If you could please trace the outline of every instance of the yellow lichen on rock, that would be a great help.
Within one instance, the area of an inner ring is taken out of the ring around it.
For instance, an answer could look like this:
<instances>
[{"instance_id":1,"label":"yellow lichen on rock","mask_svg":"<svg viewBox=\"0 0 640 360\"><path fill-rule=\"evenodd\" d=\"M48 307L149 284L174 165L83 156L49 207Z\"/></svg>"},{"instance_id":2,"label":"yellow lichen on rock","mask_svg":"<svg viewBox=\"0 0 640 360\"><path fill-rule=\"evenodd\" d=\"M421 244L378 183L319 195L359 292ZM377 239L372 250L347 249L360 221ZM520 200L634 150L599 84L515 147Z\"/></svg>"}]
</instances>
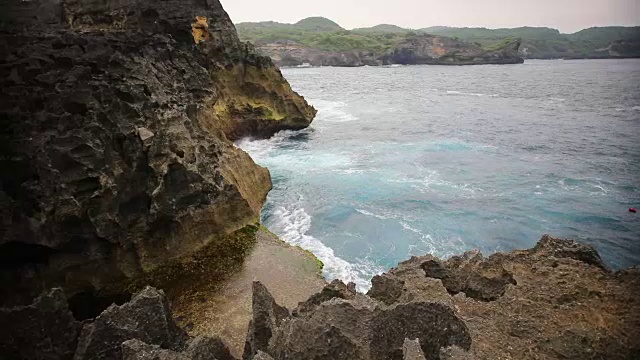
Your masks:
<instances>
[{"instance_id":1,"label":"yellow lichen on rock","mask_svg":"<svg viewBox=\"0 0 640 360\"><path fill-rule=\"evenodd\" d=\"M196 44L200 43L201 41L205 41L209 39L210 35L208 31L208 26L207 17L203 16L195 16L196 22L192 24L192 33L194 40Z\"/></svg>"}]
</instances>

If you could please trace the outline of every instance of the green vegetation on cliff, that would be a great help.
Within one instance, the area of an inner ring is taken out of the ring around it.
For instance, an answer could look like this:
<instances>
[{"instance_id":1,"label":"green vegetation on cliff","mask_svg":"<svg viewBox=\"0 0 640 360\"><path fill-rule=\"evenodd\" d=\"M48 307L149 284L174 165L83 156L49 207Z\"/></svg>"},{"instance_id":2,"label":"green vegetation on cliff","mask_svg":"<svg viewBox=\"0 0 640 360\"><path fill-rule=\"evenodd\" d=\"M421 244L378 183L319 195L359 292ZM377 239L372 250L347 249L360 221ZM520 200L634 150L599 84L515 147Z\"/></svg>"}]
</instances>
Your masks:
<instances>
[{"instance_id":1,"label":"green vegetation on cliff","mask_svg":"<svg viewBox=\"0 0 640 360\"><path fill-rule=\"evenodd\" d=\"M488 50L494 49L514 38L523 39L520 51L522 57L531 58L595 58L618 57L640 57L640 27L605 27L585 29L572 34L562 34L558 30L544 27L525 27L506 29L431 27L414 30L388 24L382 24L371 27L346 30L329 19L315 17L302 20L295 24L286 24L271 22L249 23L241 23L236 26L241 39L259 44L285 40L294 41L302 45L329 51L348 51L355 50L379 53L391 49L409 33L425 33L450 37L479 45Z\"/></svg>"}]
</instances>

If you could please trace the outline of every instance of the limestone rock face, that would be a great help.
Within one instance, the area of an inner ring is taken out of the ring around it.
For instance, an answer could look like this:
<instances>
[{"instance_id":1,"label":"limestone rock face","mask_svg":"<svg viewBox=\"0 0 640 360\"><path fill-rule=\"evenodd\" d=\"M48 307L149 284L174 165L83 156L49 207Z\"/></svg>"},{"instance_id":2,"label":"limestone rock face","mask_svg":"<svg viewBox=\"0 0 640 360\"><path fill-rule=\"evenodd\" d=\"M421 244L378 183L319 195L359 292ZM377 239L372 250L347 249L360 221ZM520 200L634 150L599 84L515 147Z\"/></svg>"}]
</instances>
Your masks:
<instances>
[{"instance_id":1,"label":"limestone rock face","mask_svg":"<svg viewBox=\"0 0 640 360\"><path fill-rule=\"evenodd\" d=\"M192 254L222 236L256 222L271 185L268 171L255 163L229 141L245 136L266 137L282 129L298 129L308 126L316 111L296 94L269 59L255 54L252 48L238 40L234 27L218 0L159 1L9 0L0 5L0 79L2 86L0 109L0 251L7 270L1 273L0 300L5 304L26 303L43 290L63 284L68 296L86 288L99 289L118 279L134 277L163 265L169 260Z\"/></svg>"},{"instance_id":2,"label":"limestone rock face","mask_svg":"<svg viewBox=\"0 0 640 360\"><path fill-rule=\"evenodd\" d=\"M518 55L518 50L520 46L520 40L514 40L495 49L490 50L486 50L477 45L463 42L453 38L424 34L408 35L405 40L388 53L380 58L385 64L421 64L444 65L465 65L488 64L515 64L522 63L525 61Z\"/></svg>"}]
</instances>

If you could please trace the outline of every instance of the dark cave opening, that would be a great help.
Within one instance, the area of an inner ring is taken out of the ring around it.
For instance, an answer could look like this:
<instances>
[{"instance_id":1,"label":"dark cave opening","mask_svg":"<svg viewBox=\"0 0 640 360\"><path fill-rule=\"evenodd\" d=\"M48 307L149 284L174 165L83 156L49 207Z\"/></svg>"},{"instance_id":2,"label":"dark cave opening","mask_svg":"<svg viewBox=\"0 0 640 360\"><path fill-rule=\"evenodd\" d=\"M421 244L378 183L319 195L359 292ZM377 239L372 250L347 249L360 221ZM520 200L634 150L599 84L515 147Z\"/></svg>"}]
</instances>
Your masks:
<instances>
[{"instance_id":1,"label":"dark cave opening","mask_svg":"<svg viewBox=\"0 0 640 360\"><path fill-rule=\"evenodd\" d=\"M48 263L49 257L54 254L56 250L46 246L35 244L31 244L20 242L10 242L0 246L0 270L10 270L18 268L26 264L44 264Z\"/></svg>"},{"instance_id":2,"label":"dark cave opening","mask_svg":"<svg viewBox=\"0 0 640 360\"><path fill-rule=\"evenodd\" d=\"M68 305L76 320L81 321L94 318L99 315L112 304L121 305L131 300L131 294L126 292L113 294L102 294L94 289L90 288L75 294L68 299Z\"/></svg>"}]
</instances>

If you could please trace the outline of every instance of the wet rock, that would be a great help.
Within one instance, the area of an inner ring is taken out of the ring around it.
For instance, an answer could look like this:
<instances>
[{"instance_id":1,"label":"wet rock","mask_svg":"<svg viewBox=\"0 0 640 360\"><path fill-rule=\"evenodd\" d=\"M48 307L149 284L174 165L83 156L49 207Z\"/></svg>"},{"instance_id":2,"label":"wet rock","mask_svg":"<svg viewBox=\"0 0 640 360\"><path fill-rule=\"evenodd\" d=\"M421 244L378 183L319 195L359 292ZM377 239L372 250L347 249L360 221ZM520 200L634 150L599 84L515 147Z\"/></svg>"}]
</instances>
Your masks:
<instances>
[{"instance_id":1,"label":"wet rock","mask_svg":"<svg viewBox=\"0 0 640 360\"><path fill-rule=\"evenodd\" d=\"M420 345L419 339L411 340L405 339L403 346L403 360L425 360L425 358Z\"/></svg>"},{"instance_id":2,"label":"wet rock","mask_svg":"<svg viewBox=\"0 0 640 360\"><path fill-rule=\"evenodd\" d=\"M0 358L11 359L72 359L76 347L81 328L81 323L76 321L68 307L63 291L59 288L52 290L36 299L31 305L0 309Z\"/></svg>"},{"instance_id":3,"label":"wet rock","mask_svg":"<svg viewBox=\"0 0 640 360\"><path fill-rule=\"evenodd\" d=\"M256 281L253 284L253 295L252 299L253 317L249 325L243 357L243 359L250 359L259 351L267 351L269 342L276 328L281 325L282 321L290 315L288 309L277 304L270 293L262 283Z\"/></svg>"},{"instance_id":4,"label":"wet rock","mask_svg":"<svg viewBox=\"0 0 640 360\"><path fill-rule=\"evenodd\" d=\"M186 334L175 325L168 302L163 292L150 287L147 287L133 297L131 301L121 306L113 305L106 310L91 322L84 325L82 329L74 359L78 360L87 359L116 359L122 356L122 343L131 339L137 339L147 344L159 346L164 349L179 351L185 347Z\"/></svg>"}]
</instances>

